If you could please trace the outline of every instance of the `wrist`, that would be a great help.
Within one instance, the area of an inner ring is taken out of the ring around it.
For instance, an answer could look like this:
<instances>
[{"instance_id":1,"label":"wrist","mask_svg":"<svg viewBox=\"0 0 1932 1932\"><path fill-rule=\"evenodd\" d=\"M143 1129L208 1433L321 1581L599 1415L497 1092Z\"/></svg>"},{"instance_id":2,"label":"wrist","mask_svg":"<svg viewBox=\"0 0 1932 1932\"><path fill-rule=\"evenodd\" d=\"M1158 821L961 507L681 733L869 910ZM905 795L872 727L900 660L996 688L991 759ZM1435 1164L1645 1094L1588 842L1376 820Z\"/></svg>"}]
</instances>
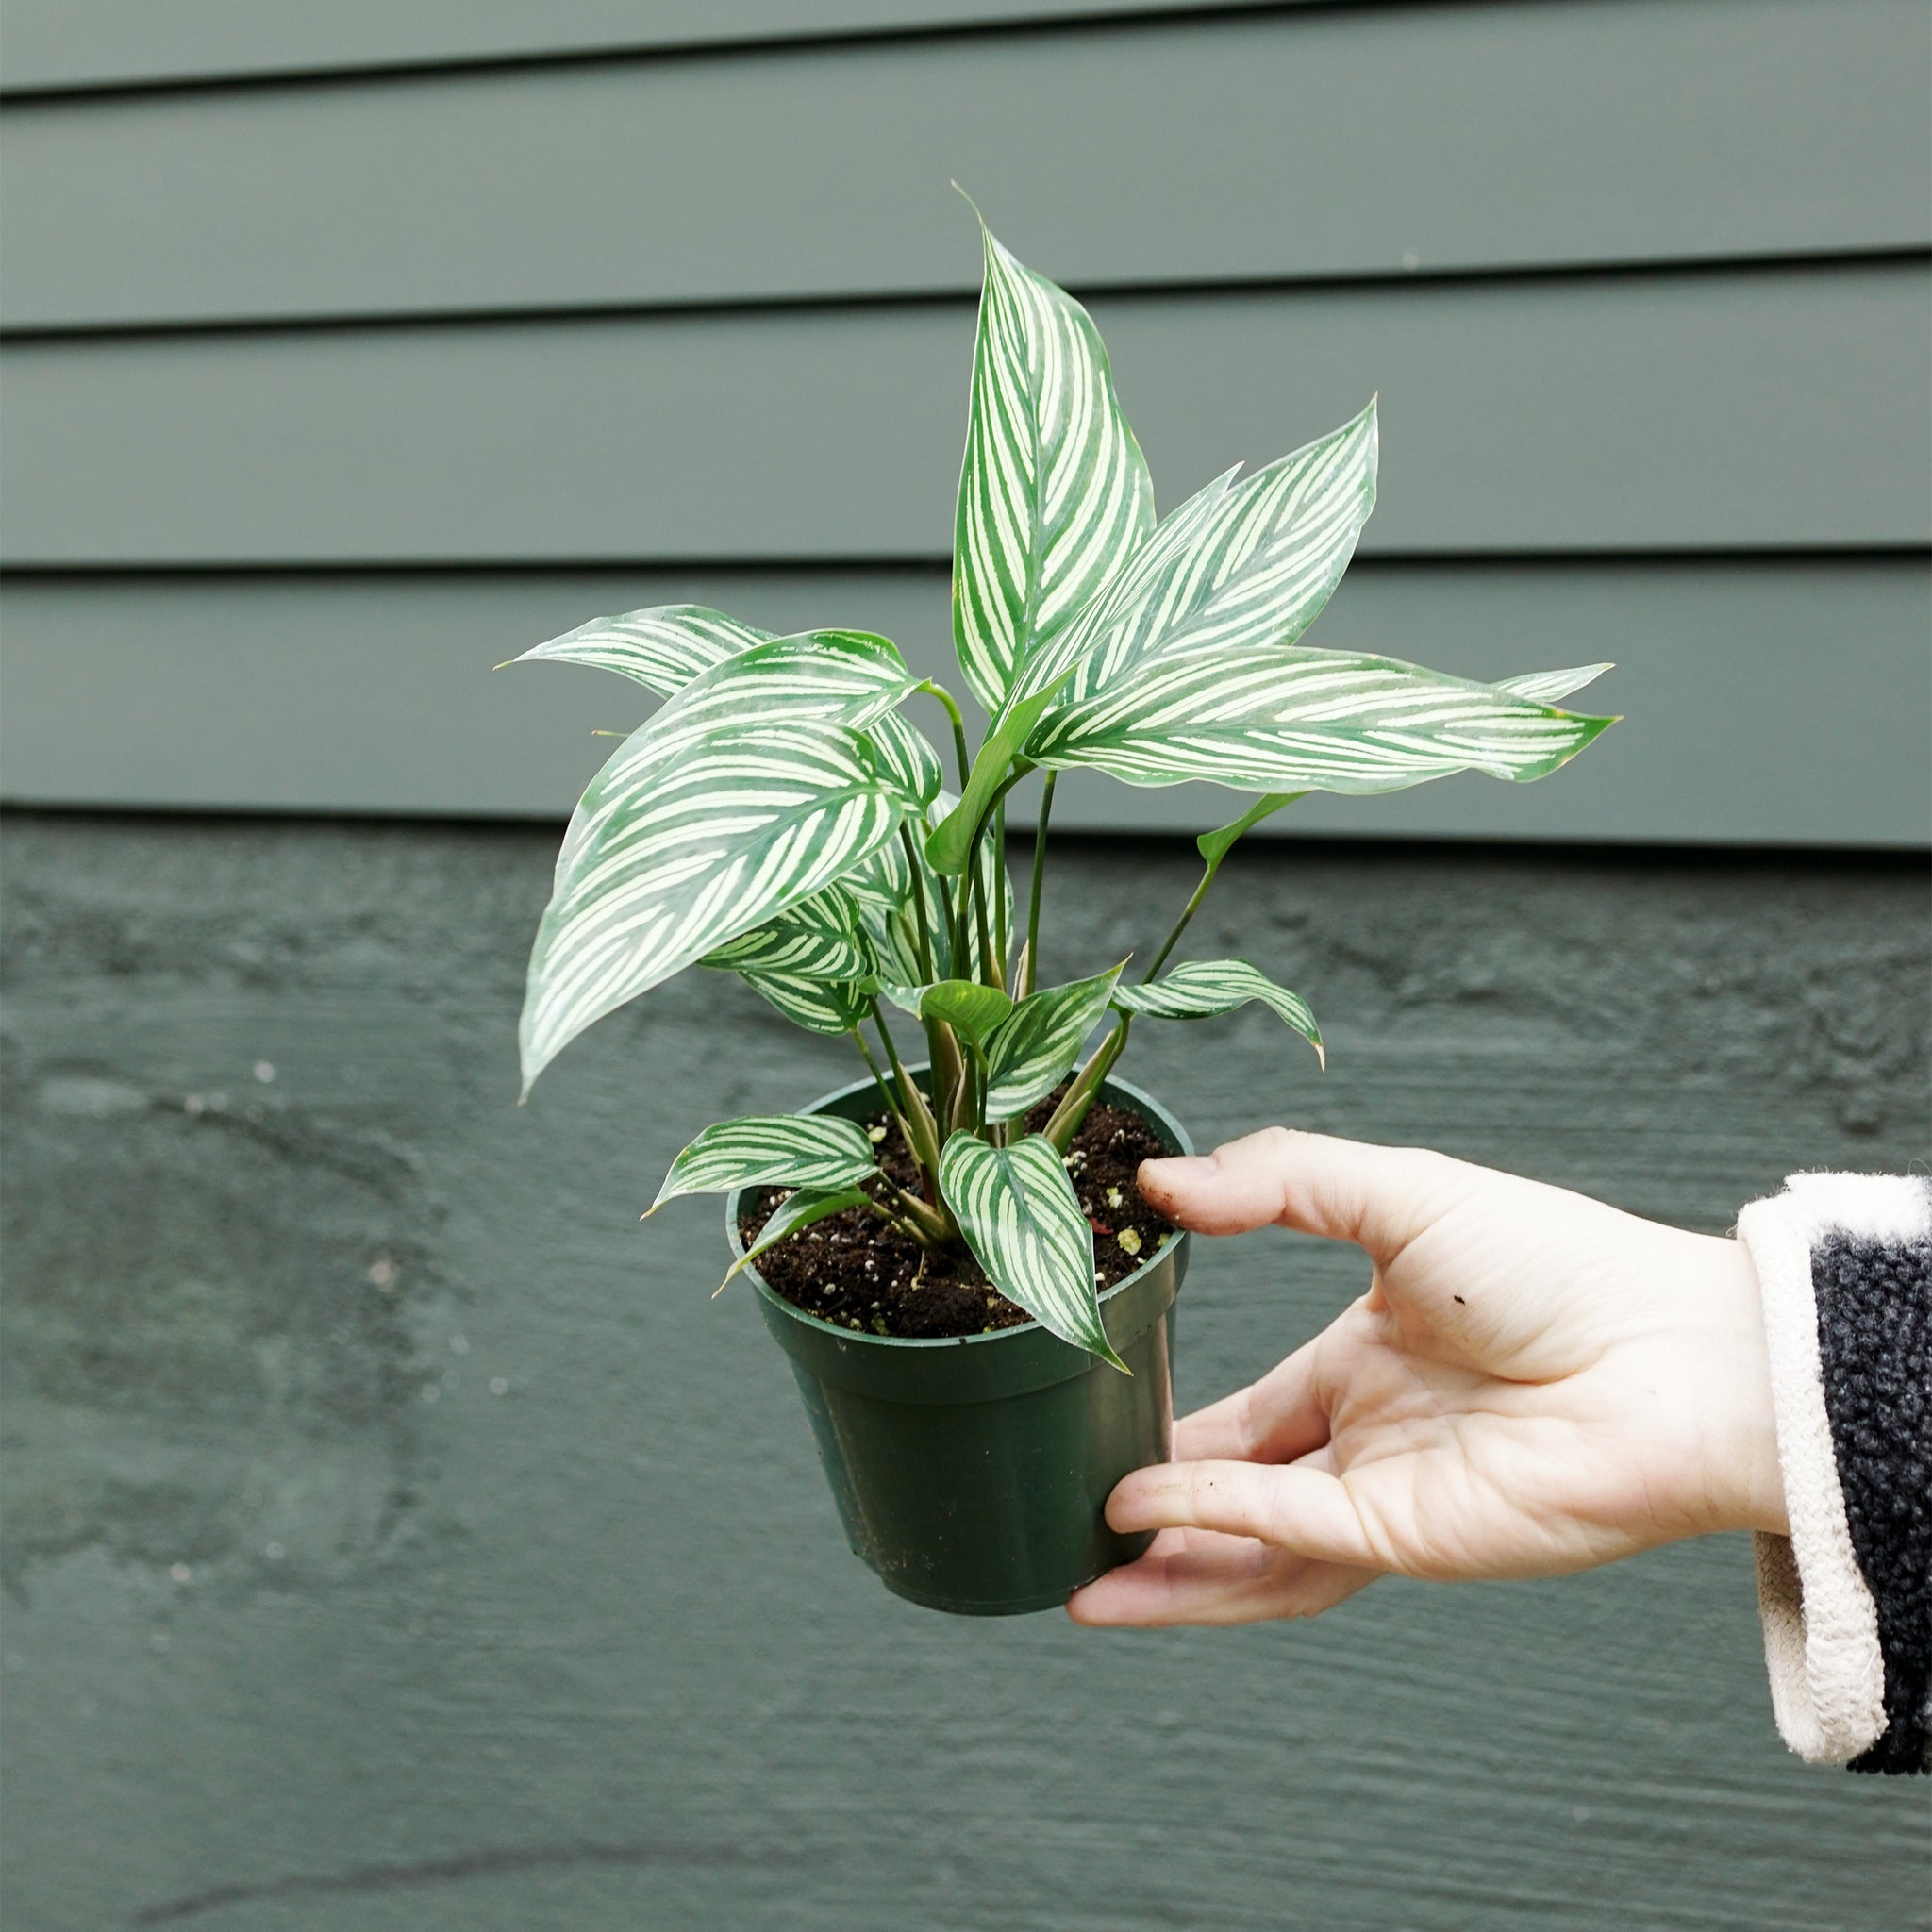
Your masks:
<instances>
[{"instance_id":1,"label":"wrist","mask_svg":"<svg viewBox=\"0 0 1932 1932\"><path fill-rule=\"evenodd\" d=\"M1711 1449L1716 1465L1711 1491L1720 1505L1721 1527L1785 1535L1789 1533L1784 1480L1778 1455L1776 1421L1761 1289L1748 1250L1736 1239L1705 1240L1703 1293L1714 1331Z\"/></svg>"}]
</instances>

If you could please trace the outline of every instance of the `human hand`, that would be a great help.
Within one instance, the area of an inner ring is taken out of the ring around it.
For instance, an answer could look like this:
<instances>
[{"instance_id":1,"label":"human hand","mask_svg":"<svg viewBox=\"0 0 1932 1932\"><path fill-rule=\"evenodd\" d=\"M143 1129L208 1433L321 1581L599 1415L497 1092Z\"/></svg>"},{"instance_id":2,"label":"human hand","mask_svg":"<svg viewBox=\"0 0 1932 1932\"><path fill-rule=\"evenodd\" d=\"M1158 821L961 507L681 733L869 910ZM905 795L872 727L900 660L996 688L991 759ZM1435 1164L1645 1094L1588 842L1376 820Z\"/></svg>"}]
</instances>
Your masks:
<instances>
[{"instance_id":1,"label":"human hand","mask_svg":"<svg viewBox=\"0 0 1932 1932\"><path fill-rule=\"evenodd\" d=\"M1136 1472L1115 1488L1106 1513L1116 1529L1161 1531L1148 1554L1075 1592L1068 1611L1085 1624L1224 1624L1318 1614L1387 1572L1441 1580L1540 1576L1591 1567L1679 1538L1729 1528L1786 1530L1765 1341L1756 1274L1740 1245L1644 1221L1581 1195L1415 1149L1391 1149L1274 1127L1206 1156L1148 1161L1141 1169L1141 1191L1182 1225L1203 1234L1236 1233L1273 1224L1361 1245L1374 1266L1371 1289L1325 1329L1256 1383L1178 1424L1174 1462Z\"/></svg>"}]
</instances>

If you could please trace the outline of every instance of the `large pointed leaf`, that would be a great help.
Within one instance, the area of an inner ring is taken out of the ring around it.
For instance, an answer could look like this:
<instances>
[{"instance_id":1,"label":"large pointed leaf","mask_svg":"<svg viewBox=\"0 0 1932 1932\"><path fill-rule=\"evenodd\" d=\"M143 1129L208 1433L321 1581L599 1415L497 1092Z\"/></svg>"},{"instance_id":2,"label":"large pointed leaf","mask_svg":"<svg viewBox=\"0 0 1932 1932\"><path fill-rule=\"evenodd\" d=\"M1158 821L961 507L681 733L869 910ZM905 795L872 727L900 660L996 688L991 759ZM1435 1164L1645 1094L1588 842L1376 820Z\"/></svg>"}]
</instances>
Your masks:
<instances>
[{"instance_id":1,"label":"large pointed leaf","mask_svg":"<svg viewBox=\"0 0 1932 1932\"><path fill-rule=\"evenodd\" d=\"M667 697L708 668L756 644L767 641L774 634L744 625L716 610L694 605L670 605L594 619L574 630L523 653L514 662L557 661L583 664L617 672Z\"/></svg>"},{"instance_id":2,"label":"large pointed leaf","mask_svg":"<svg viewBox=\"0 0 1932 1932\"><path fill-rule=\"evenodd\" d=\"M975 1257L1002 1293L1058 1337L1125 1368L1106 1336L1096 1295L1091 1226L1080 1208L1058 1152L1042 1136L1029 1136L1006 1148L993 1148L966 1132L950 1137L941 1155L940 1188Z\"/></svg>"},{"instance_id":3,"label":"large pointed leaf","mask_svg":"<svg viewBox=\"0 0 1932 1932\"><path fill-rule=\"evenodd\" d=\"M1246 960L1233 959L1183 961L1154 982L1115 988L1111 1004L1122 1011L1154 1017L1189 1020L1221 1015L1259 1000L1314 1046L1326 1063L1321 1037L1311 1011L1297 994L1274 983Z\"/></svg>"},{"instance_id":4,"label":"large pointed leaf","mask_svg":"<svg viewBox=\"0 0 1932 1932\"><path fill-rule=\"evenodd\" d=\"M1034 733L1027 755L1051 767L1094 766L1133 784L1158 786L1200 779L1240 790L1320 790L1356 793L1392 791L1472 767L1512 781L1535 779L1557 768L1614 721L1569 714L1500 690L1382 658L1284 645L1199 650L1141 664L1132 678L1056 712Z\"/></svg>"},{"instance_id":5,"label":"large pointed leaf","mask_svg":"<svg viewBox=\"0 0 1932 1932\"><path fill-rule=\"evenodd\" d=\"M533 952L520 1032L525 1091L565 1043L597 1019L715 949L823 889L886 843L913 802L891 789L865 738L845 725L813 720L779 720L722 728L670 764L627 757L628 741L592 783L580 805Z\"/></svg>"},{"instance_id":6,"label":"large pointed leaf","mask_svg":"<svg viewBox=\"0 0 1932 1932\"><path fill-rule=\"evenodd\" d=\"M1230 470L1162 520L1071 625L1036 650L1018 674L975 758L961 800L932 832L925 846L931 864L942 874L957 877L965 868L968 843L1033 732L1064 684L1108 629L1154 598L1211 521L1236 473Z\"/></svg>"},{"instance_id":7,"label":"large pointed leaf","mask_svg":"<svg viewBox=\"0 0 1932 1932\"><path fill-rule=\"evenodd\" d=\"M680 1195L766 1186L832 1190L852 1187L878 1172L873 1148L863 1128L852 1122L827 1114L743 1117L707 1127L676 1156L647 1214Z\"/></svg>"},{"instance_id":8,"label":"large pointed leaf","mask_svg":"<svg viewBox=\"0 0 1932 1932\"><path fill-rule=\"evenodd\" d=\"M1592 682L1600 675L1616 667L1607 662L1588 666L1520 675L1496 680L1496 688L1541 703L1553 705Z\"/></svg>"},{"instance_id":9,"label":"large pointed leaf","mask_svg":"<svg viewBox=\"0 0 1932 1932\"><path fill-rule=\"evenodd\" d=\"M1067 629L1037 650L1021 670L1006 706L989 735L989 744L1007 731L1010 721L1028 707L1033 720L1091 657L1102 641L1143 611L1160 608L1164 593L1187 560L1204 543L1224 515L1224 502L1241 467L1236 464L1163 517Z\"/></svg>"},{"instance_id":10,"label":"large pointed leaf","mask_svg":"<svg viewBox=\"0 0 1932 1932\"><path fill-rule=\"evenodd\" d=\"M1375 499L1377 441L1375 407L1374 402L1343 427L1245 477L1220 493L1189 543L1081 649L1079 665L1058 702L1069 705L1133 683L1146 667L1174 654L1217 649L1236 651L1291 643L1307 629L1339 584Z\"/></svg>"},{"instance_id":11,"label":"large pointed leaf","mask_svg":"<svg viewBox=\"0 0 1932 1932\"><path fill-rule=\"evenodd\" d=\"M958 657L971 690L991 714L1001 708L1018 666L1066 625L1154 523L1153 495L1147 466L1118 403L1104 346L1087 312L1054 284L1025 268L988 232L984 232L985 265L968 432L956 518L954 615Z\"/></svg>"},{"instance_id":12,"label":"large pointed leaf","mask_svg":"<svg viewBox=\"0 0 1932 1932\"><path fill-rule=\"evenodd\" d=\"M777 1244L821 1220L868 1203L871 1198L862 1189L853 1188L832 1191L799 1188L779 1203L760 1229L758 1235L726 1274L716 1292L720 1294L737 1274Z\"/></svg>"},{"instance_id":13,"label":"large pointed leaf","mask_svg":"<svg viewBox=\"0 0 1932 1932\"><path fill-rule=\"evenodd\" d=\"M985 1048L988 1065L987 1118L999 1121L1018 1116L1047 1095L1070 1071L1092 1027L1107 1009L1123 968L1117 967L1095 977L1038 991L1020 1003L988 1038Z\"/></svg>"}]
</instances>

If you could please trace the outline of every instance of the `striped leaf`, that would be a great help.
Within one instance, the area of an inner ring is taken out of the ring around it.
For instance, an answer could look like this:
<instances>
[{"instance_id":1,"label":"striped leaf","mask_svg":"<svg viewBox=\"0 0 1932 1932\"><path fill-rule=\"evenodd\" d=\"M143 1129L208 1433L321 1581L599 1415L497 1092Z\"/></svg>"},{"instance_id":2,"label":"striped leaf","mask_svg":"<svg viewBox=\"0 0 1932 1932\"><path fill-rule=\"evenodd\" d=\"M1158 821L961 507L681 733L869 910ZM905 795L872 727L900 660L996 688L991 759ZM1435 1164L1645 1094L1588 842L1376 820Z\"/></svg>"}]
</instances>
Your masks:
<instances>
[{"instance_id":1,"label":"striped leaf","mask_svg":"<svg viewBox=\"0 0 1932 1932\"><path fill-rule=\"evenodd\" d=\"M797 974L747 970L741 974L745 983L787 1019L806 1030L829 1037L847 1034L871 1011L871 999L858 981L823 981Z\"/></svg>"},{"instance_id":2,"label":"striped leaf","mask_svg":"<svg viewBox=\"0 0 1932 1932\"><path fill-rule=\"evenodd\" d=\"M1189 542L1174 545L1164 562L1147 571L1143 588L1081 643L1079 663L1060 702L1074 704L1136 681L1145 666L1174 655L1220 649L1230 653L1291 643L1308 627L1341 581L1375 498L1377 442L1375 406L1374 402L1343 427L1212 494Z\"/></svg>"},{"instance_id":3,"label":"striped leaf","mask_svg":"<svg viewBox=\"0 0 1932 1932\"><path fill-rule=\"evenodd\" d=\"M899 791L924 807L932 805L941 793L942 771L939 756L921 731L894 710L888 710L874 719L867 729L879 765Z\"/></svg>"},{"instance_id":4,"label":"striped leaf","mask_svg":"<svg viewBox=\"0 0 1932 1932\"><path fill-rule=\"evenodd\" d=\"M836 1190L853 1187L877 1173L873 1147L859 1124L832 1115L747 1116L707 1127L676 1156L646 1216L677 1196L764 1186Z\"/></svg>"},{"instance_id":5,"label":"striped leaf","mask_svg":"<svg viewBox=\"0 0 1932 1932\"><path fill-rule=\"evenodd\" d=\"M1540 703L1554 705L1613 668L1610 662L1588 666L1523 675L1496 680L1496 688Z\"/></svg>"},{"instance_id":6,"label":"striped leaf","mask_svg":"<svg viewBox=\"0 0 1932 1932\"><path fill-rule=\"evenodd\" d=\"M711 666L770 639L773 634L744 625L713 609L692 605L669 605L593 620L521 655L512 662L557 661L582 664L614 671L667 697Z\"/></svg>"},{"instance_id":7,"label":"striped leaf","mask_svg":"<svg viewBox=\"0 0 1932 1932\"><path fill-rule=\"evenodd\" d=\"M1126 1371L1106 1336L1097 1302L1091 1226L1080 1208L1057 1150L1041 1136L1029 1136L1006 1148L995 1148L962 1131L947 1140L941 1160L940 1188L975 1257L1000 1291L1053 1333Z\"/></svg>"},{"instance_id":8,"label":"striped leaf","mask_svg":"<svg viewBox=\"0 0 1932 1932\"><path fill-rule=\"evenodd\" d=\"M774 1246L815 1223L869 1202L870 1196L860 1188L831 1191L799 1188L778 1204L753 1242L728 1272L716 1293L720 1293L739 1273Z\"/></svg>"},{"instance_id":9,"label":"striped leaf","mask_svg":"<svg viewBox=\"0 0 1932 1932\"><path fill-rule=\"evenodd\" d=\"M892 788L865 738L846 725L819 720L766 719L722 728L670 763L633 757L628 740L586 792L567 836L556 884L533 949L520 1035L525 1091L559 1050L591 1023L704 956L821 891L886 844L914 803Z\"/></svg>"},{"instance_id":10,"label":"striped leaf","mask_svg":"<svg viewBox=\"0 0 1932 1932\"><path fill-rule=\"evenodd\" d=\"M987 1039L985 1050L988 1065L987 1119L998 1121L1016 1117L1046 1096L1070 1071L1094 1024L1107 1009L1123 968L1118 966L1105 974L1036 991L1021 1002Z\"/></svg>"},{"instance_id":11,"label":"striped leaf","mask_svg":"<svg viewBox=\"0 0 1932 1932\"><path fill-rule=\"evenodd\" d=\"M1117 987L1110 1003L1124 1012L1159 1018L1190 1020L1222 1015L1253 1001L1260 1001L1314 1046L1325 1066L1325 1056L1314 1016L1297 994L1274 983L1249 962L1235 958L1182 962L1152 983Z\"/></svg>"},{"instance_id":12,"label":"striped leaf","mask_svg":"<svg viewBox=\"0 0 1932 1932\"><path fill-rule=\"evenodd\" d=\"M1143 664L1131 679L1056 711L1032 736L1027 756L1049 767L1094 766L1135 785L1158 786L1197 779L1242 790L1316 790L1357 793L1388 791L1470 768L1519 782L1547 775L1597 736L1612 720L1572 715L1491 686L1455 678L1383 658L1282 645L1198 650Z\"/></svg>"},{"instance_id":13,"label":"striped leaf","mask_svg":"<svg viewBox=\"0 0 1932 1932\"><path fill-rule=\"evenodd\" d=\"M985 262L968 430L956 517L954 614L957 654L969 686L990 714L1000 710L1020 664L1065 627L1154 523L1152 484L1144 458L1119 406L1104 347L1087 311L1054 284L1025 268L983 228Z\"/></svg>"},{"instance_id":14,"label":"striped leaf","mask_svg":"<svg viewBox=\"0 0 1932 1932\"><path fill-rule=\"evenodd\" d=\"M679 690L621 749L618 758L666 761L683 756L721 726L741 726L754 716L826 719L859 729L876 726L920 682L890 641L867 632L816 631L766 641L747 648L703 672ZM895 755L904 749L904 738L894 733Z\"/></svg>"},{"instance_id":15,"label":"striped leaf","mask_svg":"<svg viewBox=\"0 0 1932 1932\"><path fill-rule=\"evenodd\" d=\"M836 884L792 908L789 912L741 934L705 956L700 964L722 970L780 973L821 981L858 980L871 972L870 950L858 932L858 908L842 884Z\"/></svg>"},{"instance_id":16,"label":"striped leaf","mask_svg":"<svg viewBox=\"0 0 1932 1932\"><path fill-rule=\"evenodd\" d=\"M1189 556L1208 540L1224 513L1224 501L1240 471L1236 464L1164 517L1067 629L1034 654L1016 680L1005 710L996 721L987 742L1009 733L1011 721L1028 711L1034 720L1104 639L1134 620L1136 613L1158 605L1162 592ZM1014 750L1028 733L1022 730Z\"/></svg>"}]
</instances>

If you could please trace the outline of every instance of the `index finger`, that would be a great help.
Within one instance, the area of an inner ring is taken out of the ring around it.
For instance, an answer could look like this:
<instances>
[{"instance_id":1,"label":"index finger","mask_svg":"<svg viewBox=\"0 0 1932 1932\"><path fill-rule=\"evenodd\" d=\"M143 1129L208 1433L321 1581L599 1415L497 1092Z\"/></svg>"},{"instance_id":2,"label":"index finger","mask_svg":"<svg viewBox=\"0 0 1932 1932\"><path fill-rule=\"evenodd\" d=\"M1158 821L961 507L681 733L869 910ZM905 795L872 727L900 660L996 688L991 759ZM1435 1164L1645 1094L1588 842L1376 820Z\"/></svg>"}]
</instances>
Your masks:
<instances>
[{"instance_id":1,"label":"index finger","mask_svg":"<svg viewBox=\"0 0 1932 1932\"><path fill-rule=\"evenodd\" d=\"M1176 1157L1142 1162L1138 1178L1142 1195L1182 1226L1208 1235L1237 1233L1271 1224L1359 1244L1383 1267L1437 1220L1493 1178L1487 1171L1424 1149L1385 1147L1276 1126L1228 1142L1206 1157Z\"/></svg>"}]
</instances>

